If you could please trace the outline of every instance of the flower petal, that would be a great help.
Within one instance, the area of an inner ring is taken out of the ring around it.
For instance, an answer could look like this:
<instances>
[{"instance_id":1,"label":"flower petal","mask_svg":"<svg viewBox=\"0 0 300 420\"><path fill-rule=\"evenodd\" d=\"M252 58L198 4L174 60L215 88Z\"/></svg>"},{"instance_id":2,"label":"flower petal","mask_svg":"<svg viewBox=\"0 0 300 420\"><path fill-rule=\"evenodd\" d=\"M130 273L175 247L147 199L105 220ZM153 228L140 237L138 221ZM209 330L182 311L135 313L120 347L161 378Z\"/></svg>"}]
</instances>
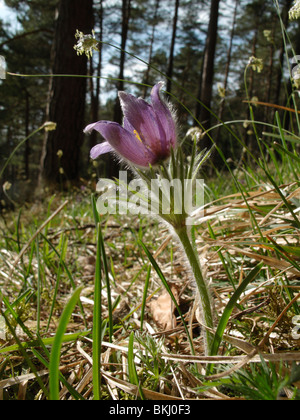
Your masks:
<instances>
[{"instance_id":1,"label":"flower petal","mask_svg":"<svg viewBox=\"0 0 300 420\"><path fill-rule=\"evenodd\" d=\"M161 139L162 134L155 114L152 107L146 101L141 98L137 98L132 95L125 92L119 92L119 96L122 109L124 116L124 127L126 122L127 126L132 126L136 131L144 143L155 153L160 153L161 149Z\"/></svg>"},{"instance_id":2,"label":"flower petal","mask_svg":"<svg viewBox=\"0 0 300 420\"><path fill-rule=\"evenodd\" d=\"M167 146L171 145L172 147L176 147L176 126L174 118L170 110L166 104L162 100L160 96L160 91L163 85L163 82L159 82L152 88L151 95L151 100L153 108L157 118L160 122L163 128L165 135Z\"/></svg>"},{"instance_id":3,"label":"flower petal","mask_svg":"<svg viewBox=\"0 0 300 420\"><path fill-rule=\"evenodd\" d=\"M92 148L90 152L90 156L92 159L96 159L99 156L106 153L111 152L114 150L111 145L107 142L102 142L104 143L98 144Z\"/></svg>"},{"instance_id":4,"label":"flower petal","mask_svg":"<svg viewBox=\"0 0 300 420\"><path fill-rule=\"evenodd\" d=\"M142 167L148 167L151 163L155 162L155 155L132 133L128 131L117 123L108 121L99 121L99 122L92 124L85 129L85 132L89 132L94 129L98 131L104 138L106 142L96 146L91 150L95 149L94 155L97 155L97 146L105 145L104 150L107 146L107 144L122 157L135 164Z\"/></svg>"}]
</instances>

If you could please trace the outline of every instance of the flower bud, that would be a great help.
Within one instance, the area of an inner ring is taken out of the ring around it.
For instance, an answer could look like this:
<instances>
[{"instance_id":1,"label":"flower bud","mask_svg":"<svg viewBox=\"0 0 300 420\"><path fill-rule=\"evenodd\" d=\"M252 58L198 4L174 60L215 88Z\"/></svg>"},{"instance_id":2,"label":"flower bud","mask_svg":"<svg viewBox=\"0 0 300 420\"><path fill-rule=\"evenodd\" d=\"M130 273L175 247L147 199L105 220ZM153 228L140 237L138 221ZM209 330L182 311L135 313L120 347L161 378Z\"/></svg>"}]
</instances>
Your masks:
<instances>
[{"instance_id":1,"label":"flower bud","mask_svg":"<svg viewBox=\"0 0 300 420\"><path fill-rule=\"evenodd\" d=\"M6 61L4 57L2 56L0 56L0 79L6 79Z\"/></svg>"},{"instance_id":2,"label":"flower bud","mask_svg":"<svg viewBox=\"0 0 300 420\"><path fill-rule=\"evenodd\" d=\"M251 57L250 57L248 62L248 66L252 66L251 67L253 71L257 71L259 74L263 69L263 60L253 56Z\"/></svg>"},{"instance_id":3,"label":"flower bud","mask_svg":"<svg viewBox=\"0 0 300 420\"><path fill-rule=\"evenodd\" d=\"M45 122L43 126L43 127L45 130L46 131L52 131L56 130L57 124L55 122L47 121L49 122Z\"/></svg>"},{"instance_id":4,"label":"flower bud","mask_svg":"<svg viewBox=\"0 0 300 420\"><path fill-rule=\"evenodd\" d=\"M289 11L289 19L292 20L298 19L300 16L300 0L296 0L294 5L293 6Z\"/></svg>"}]
</instances>

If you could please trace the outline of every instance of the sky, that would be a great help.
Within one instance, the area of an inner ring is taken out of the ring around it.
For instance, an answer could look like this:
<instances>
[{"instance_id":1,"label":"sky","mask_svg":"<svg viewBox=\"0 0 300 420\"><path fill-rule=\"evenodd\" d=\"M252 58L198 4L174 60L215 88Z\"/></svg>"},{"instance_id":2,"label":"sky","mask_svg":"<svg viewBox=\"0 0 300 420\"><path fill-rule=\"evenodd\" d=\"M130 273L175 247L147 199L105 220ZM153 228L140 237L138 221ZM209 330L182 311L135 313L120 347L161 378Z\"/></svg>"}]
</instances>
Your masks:
<instances>
[{"instance_id":1,"label":"sky","mask_svg":"<svg viewBox=\"0 0 300 420\"><path fill-rule=\"evenodd\" d=\"M0 0L0 19L2 19L5 23L9 23L12 25L17 25L17 22L15 18L16 15L15 14L12 10L6 6L4 0Z\"/></svg>"},{"instance_id":2,"label":"sky","mask_svg":"<svg viewBox=\"0 0 300 420\"><path fill-rule=\"evenodd\" d=\"M8 17L11 13L8 7L7 8L4 2L4 0L0 0L0 18L4 20Z\"/></svg>"}]
</instances>

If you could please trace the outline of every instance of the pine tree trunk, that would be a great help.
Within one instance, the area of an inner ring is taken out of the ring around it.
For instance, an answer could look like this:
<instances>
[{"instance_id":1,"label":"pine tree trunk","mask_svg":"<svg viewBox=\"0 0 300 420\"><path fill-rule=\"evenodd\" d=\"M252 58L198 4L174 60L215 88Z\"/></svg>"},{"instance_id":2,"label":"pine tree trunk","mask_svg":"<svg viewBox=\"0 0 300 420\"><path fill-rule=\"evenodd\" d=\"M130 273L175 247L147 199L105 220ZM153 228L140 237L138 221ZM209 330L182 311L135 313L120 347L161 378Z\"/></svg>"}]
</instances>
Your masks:
<instances>
[{"instance_id":1,"label":"pine tree trunk","mask_svg":"<svg viewBox=\"0 0 300 420\"><path fill-rule=\"evenodd\" d=\"M124 75L125 65L126 53L125 53L128 35L131 10L131 0L122 0L122 20L121 39L121 43L120 47L121 49L120 56L119 69L119 73L117 85L117 91L124 91ZM119 168L119 164L111 154L107 154L105 160L106 158L106 176L111 179L118 178ZM114 115L113 120L121 125L123 117L118 95L115 100L114 111Z\"/></svg>"},{"instance_id":2,"label":"pine tree trunk","mask_svg":"<svg viewBox=\"0 0 300 420\"><path fill-rule=\"evenodd\" d=\"M42 179L48 184L55 184L60 181L75 181L79 179L80 169L80 151L83 140L83 131L85 124L84 113L85 109L86 79L78 77L52 77L50 85L50 91L47 115L49 121L57 122L57 130L46 133L41 168ZM74 35L77 29L85 33L90 33L93 26L93 0L78 1L70 0L60 0L58 6L52 55L53 65L53 74L64 74L87 75L87 58L83 56L78 57L73 47L76 42ZM63 154L60 159L57 154L58 150L62 150Z\"/></svg>"},{"instance_id":3,"label":"pine tree trunk","mask_svg":"<svg viewBox=\"0 0 300 420\"><path fill-rule=\"evenodd\" d=\"M215 55L217 40L218 24L219 10L219 6L220 0L211 0L210 16L205 49L201 82L201 92L200 101L208 108L202 107L197 107L196 112L196 116L200 121L205 129L209 128L210 124L211 115L209 111L211 104L213 84L214 72L214 65ZM206 137L202 140L203 144L203 147L212 146L207 142L210 140Z\"/></svg>"},{"instance_id":4,"label":"pine tree trunk","mask_svg":"<svg viewBox=\"0 0 300 420\"><path fill-rule=\"evenodd\" d=\"M173 26L171 43L169 59L168 67L166 75L167 75L167 91L171 93L172 81L173 71L174 55L175 43L176 39L177 25L178 18L179 4L179 0L175 0L175 8L173 20Z\"/></svg>"},{"instance_id":5,"label":"pine tree trunk","mask_svg":"<svg viewBox=\"0 0 300 420\"><path fill-rule=\"evenodd\" d=\"M225 95L221 102L218 115L219 120L222 120L224 111L226 96L226 92L228 84L228 80L230 69L232 54L233 41L235 34L235 30L239 0L236 0L235 6L234 9L232 25L230 37L229 45L227 53L227 59L224 78L223 87ZM217 130L216 139L218 140L221 127L220 125Z\"/></svg>"},{"instance_id":6,"label":"pine tree trunk","mask_svg":"<svg viewBox=\"0 0 300 420\"><path fill-rule=\"evenodd\" d=\"M282 89L285 86L282 82L285 54L285 46L284 39L282 36L282 42L279 51L279 59L278 57L279 64L275 87L276 85L276 88L274 101L275 105L280 103L280 97ZM282 8L282 12L281 19L282 17L282 22L286 30L287 30L289 25L289 21L288 12L291 7L293 3L293 0L286 0L285 3ZM275 113L275 109L273 112L272 118L274 118ZM286 103L283 104L286 105Z\"/></svg>"},{"instance_id":7,"label":"pine tree trunk","mask_svg":"<svg viewBox=\"0 0 300 420\"><path fill-rule=\"evenodd\" d=\"M91 121L95 122L99 120L100 97L100 81L102 66L102 47L97 54L98 60L96 72L97 78L95 82L93 78L89 79L90 86L91 106ZM96 36L100 43L100 46L103 39L103 0L100 0L98 15L99 21L99 36L100 37ZM90 149L98 143L99 138L99 134L94 130L89 137L89 143ZM93 56L90 61L90 74L93 75L94 73L94 63Z\"/></svg>"},{"instance_id":8,"label":"pine tree trunk","mask_svg":"<svg viewBox=\"0 0 300 420\"><path fill-rule=\"evenodd\" d=\"M152 30L150 42L148 60L147 59L148 66L145 74L143 80L143 82L145 85L143 89L143 97L146 98L147 96L148 91L148 87L149 81L151 66L152 62L153 50L155 38L155 32L157 21L156 23L160 4L160 0L156 0L154 13L153 20Z\"/></svg>"},{"instance_id":9,"label":"pine tree trunk","mask_svg":"<svg viewBox=\"0 0 300 420\"><path fill-rule=\"evenodd\" d=\"M121 50L120 54L119 71L119 79L117 83L117 90L120 91L124 90L124 75L125 63L126 53L125 53L128 34L131 9L131 0L122 0L122 23L121 40L121 44L120 46ZM118 97L117 96L114 111L114 121L120 123L122 122L122 113Z\"/></svg>"}]
</instances>

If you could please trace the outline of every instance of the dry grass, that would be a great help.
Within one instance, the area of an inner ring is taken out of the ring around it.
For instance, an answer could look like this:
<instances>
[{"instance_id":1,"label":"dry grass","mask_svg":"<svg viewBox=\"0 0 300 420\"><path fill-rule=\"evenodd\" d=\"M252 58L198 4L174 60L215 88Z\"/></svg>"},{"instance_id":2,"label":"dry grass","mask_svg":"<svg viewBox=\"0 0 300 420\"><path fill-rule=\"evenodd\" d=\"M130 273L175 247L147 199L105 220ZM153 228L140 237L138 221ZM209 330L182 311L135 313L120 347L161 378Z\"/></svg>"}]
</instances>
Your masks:
<instances>
[{"instance_id":1,"label":"dry grass","mask_svg":"<svg viewBox=\"0 0 300 420\"><path fill-rule=\"evenodd\" d=\"M209 381L232 378L236 370L246 369L249 362L261 365L261 353L265 361L274 363L277 372L291 373L292 363L300 360L300 340L292 338L293 318L297 313L297 301L300 297L299 274L299 230L295 228L294 220L277 191L265 186L248 194L247 198L234 194L207 205L204 216L197 226L197 245L206 276L210 284L216 311L216 319L220 316L234 290L259 260L265 264L261 274L242 296L229 321L219 354L204 358L201 331L196 315L195 291L179 250L172 237L156 223L144 219L110 218L102 224L111 276L111 296L116 305L113 314L114 326L112 343L106 333L102 343L102 399L136 398L139 394L138 386L130 382L127 365L130 333L135 332L135 363L143 394L146 399L218 399L245 398L238 393L234 395L223 387L208 386ZM78 334L64 343L60 360L60 370L70 385L86 399L93 398L91 329L93 319L94 273L96 249L94 223L84 200L76 206L84 210L73 212L76 207L70 201L59 207L57 200L51 204L51 214L33 228L27 227L28 211L23 212L16 231L16 218L12 223L6 215L6 226L1 227L5 237L2 241L0 276L1 289L33 336L39 335L46 345L51 345L61 313L72 290L66 270L40 233L46 234L72 274L76 286L83 286L81 297L83 313L77 305L67 332ZM36 367L39 376L47 388L49 371L31 351L35 348L44 353L10 317L15 333L14 337L2 321L0 328L0 399L44 399L45 396L16 341L17 337ZM141 309L147 273L148 262L136 243L139 236L149 246L173 290L193 338L196 355L192 355L183 326L170 299L159 300L163 294L162 285L153 270L151 274L145 309L145 317L141 328ZM299 200L300 190L294 182L280 187L288 201ZM103 289L103 317L108 317L107 290ZM60 392L60 399L74 399L68 389L62 385ZM214 375L207 378L205 368L211 362L215 367ZM158 305L162 305L167 319L160 319ZM17 300L27 291L26 298ZM286 397L290 396L290 390L286 388ZM51 320L48 315L53 305Z\"/></svg>"}]
</instances>

